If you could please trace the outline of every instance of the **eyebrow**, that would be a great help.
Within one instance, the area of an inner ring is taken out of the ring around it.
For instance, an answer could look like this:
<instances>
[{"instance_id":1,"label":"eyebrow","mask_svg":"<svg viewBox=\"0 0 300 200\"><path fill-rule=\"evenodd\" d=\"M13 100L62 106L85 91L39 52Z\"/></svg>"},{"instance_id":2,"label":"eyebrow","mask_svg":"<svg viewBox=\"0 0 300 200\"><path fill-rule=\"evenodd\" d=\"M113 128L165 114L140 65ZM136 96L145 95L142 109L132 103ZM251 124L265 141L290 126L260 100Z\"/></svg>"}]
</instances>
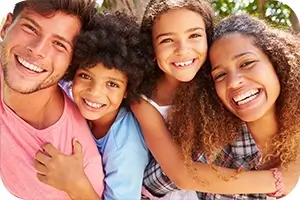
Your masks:
<instances>
[{"instance_id":1,"label":"eyebrow","mask_svg":"<svg viewBox=\"0 0 300 200\"><path fill-rule=\"evenodd\" d=\"M73 47L73 43L68 40L65 38L59 35L55 34L52 35L59 40L63 41L69 45L70 45L71 49Z\"/></svg>"},{"instance_id":2,"label":"eyebrow","mask_svg":"<svg viewBox=\"0 0 300 200\"><path fill-rule=\"evenodd\" d=\"M124 81L123 80L112 77L108 77L108 79L115 81L120 82L124 84Z\"/></svg>"},{"instance_id":3,"label":"eyebrow","mask_svg":"<svg viewBox=\"0 0 300 200\"><path fill-rule=\"evenodd\" d=\"M234 60L235 60L239 58L248 54L250 54L254 55L254 53L250 52L243 52L245 53L241 53L237 55L236 55L231 59ZM215 65L212 69L212 72L218 68L219 66L218 64L216 67Z\"/></svg>"},{"instance_id":4,"label":"eyebrow","mask_svg":"<svg viewBox=\"0 0 300 200\"><path fill-rule=\"evenodd\" d=\"M59 40L60 40L68 44L68 46L69 44L71 48L73 47L73 43L68 40L65 38L57 34L53 34L53 36ZM34 20L28 17L24 16L20 17L22 18L29 21L35 26L39 29L42 29L42 27Z\"/></svg>"},{"instance_id":5,"label":"eyebrow","mask_svg":"<svg viewBox=\"0 0 300 200\"><path fill-rule=\"evenodd\" d=\"M41 29L41 27L37 22L30 18L25 16L20 17L22 18L29 21L33 24L38 28Z\"/></svg>"},{"instance_id":6,"label":"eyebrow","mask_svg":"<svg viewBox=\"0 0 300 200\"><path fill-rule=\"evenodd\" d=\"M109 76L105 78L107 78L108 79L114 81L120 82L124 84L126 83L123 81L123 80ZM82 67L82 68L77 69L80 70L81 70L89 74L90 75L94 74L92 73L88 70L92 68L86 68Z\"/></svg>"},{"instance_id":7,"label":"eyebrow","mask_svg":"<svg viewBox=\"0 0 300 200\"><path fill-rule=\"evenodd\" d=\"M185 33L188 33L193 32L199 30L205 31L204 30L204 28L200 27L193 27L195 28L191 28L185 31ZM174 35L174 33L170 32L166 32L168 33L163 33L158 35L156 38L156 40L161 37L165 36Z\"/></svg>"}]
</instances>

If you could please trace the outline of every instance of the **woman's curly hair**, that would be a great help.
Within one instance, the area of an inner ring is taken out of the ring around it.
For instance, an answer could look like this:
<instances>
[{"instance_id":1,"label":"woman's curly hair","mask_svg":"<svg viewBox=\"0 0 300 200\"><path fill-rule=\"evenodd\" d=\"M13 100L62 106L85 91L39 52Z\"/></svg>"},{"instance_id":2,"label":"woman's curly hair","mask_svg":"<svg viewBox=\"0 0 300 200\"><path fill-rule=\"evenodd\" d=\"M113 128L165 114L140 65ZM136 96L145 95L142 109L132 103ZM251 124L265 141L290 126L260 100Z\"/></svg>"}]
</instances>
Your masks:
<instances>
[{"instance_id":1,"label":"woman's curly hair","mask_svg":"<svg viewBox=\"0 0 300 200\"><path fill-rule=\"evenodd\" d=\"M279 131L272 139L269 148L273 150L271 157L279 158L281 166L287 166L291 163L295 162L299 162L300 156L300 97L300 64L300 41L298 37L290 32L272 28L261 20L245 15L240 15L236 16L232 16L222 20L215 29L213 42L229 34L238 33L244 36L252 39L253 44L267 55L273 65L279 80L281 89L279 96L276 102L276 108ZM211 67L205 69L196 77L194 83L180 88L181 94L176 96L174 103L176 109L172 115L171 129L177 142L180 144L183 154L190 156L191 154L200 150L213 155L217 152L216 150L234 141L238 135L241 125L241 121L226 109L217 96L211 76ZM188 128L178 129L183 125L189 125Z\"/></svg>"},{"instance_id":2,"label":"woman's curly hair","mask_svg":"<svg viewBox=\"0 0 300 200\"><path fill-rule=\"evenodd\" d=\"M213 30L213 12L211 7L209 3L205 0L187 0L189 1L183 0L150 0L147 5L142 19L141 28L141 32L144 39L144 45L148 47L145 53L149 59L149 62L152 62L152 66L149 70L140 88L143 94L150 98L151 98L152 94L156 91L156 85L158 80L161 76L163 74L162 70L158 67L156 62L154 62L155 55L154 54L152 39L152 29L156 19L162 15L170 10L183 8L199 13L202 17L205 23L206 32L207 36L207 42L210 46Z\"/></svg>"},{"instance_id":3,"label":"woman's curly hair","mask_svg":"<svg viewBox=\"0 0 300 200\"><path fill-rule=\"evenodd\" d=\"M71 65L64 79L69 80L73 80L75 73L78 68L91 68L100 63L109 69L117 69L126 75L128 79L127 92L127 102L129 103L139 99L140 95L138 88L146 73L148 64L147 65L148 60L144 55L142 39L140 32L140 28L135 17L134 17L118 11L113 13L106 13L98 14L94 17L93 22L89 25L88 30L80 34L77 39Z\"/></svg>"}]
</instances>

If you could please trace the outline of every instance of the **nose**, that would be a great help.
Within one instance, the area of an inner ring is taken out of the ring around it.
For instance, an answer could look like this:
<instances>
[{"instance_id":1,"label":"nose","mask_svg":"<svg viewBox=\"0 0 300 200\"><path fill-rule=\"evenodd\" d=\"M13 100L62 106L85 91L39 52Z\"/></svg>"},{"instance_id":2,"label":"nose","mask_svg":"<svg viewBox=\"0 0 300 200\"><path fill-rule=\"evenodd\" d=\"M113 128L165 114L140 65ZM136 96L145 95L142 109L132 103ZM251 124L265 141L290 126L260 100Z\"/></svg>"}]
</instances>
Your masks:
<instances>
[{"instance_id":1,"label":"nose","mask_svg":"<svg viewBox=\"0 0 300 200\"><path fill-rule=\"evenodd\" d=\"M96 97L106 96L107 90L107 89L104 84L98 83L93 82L93 83L90 84L89 91L90 95Z\"/></svg>"},{"instance_id":2,"label":"nose","mask_svg":"<svg viewBox=\"0 0 300 200\"><path fill-rule=\"evenodd\" d=\"M227 87L230 89L234 89L238 88L242 86L244 82L244 76L243 78L242 74L238 73L231 73L227 75L228 79L227 77Z\"/></svg>"},{"instance_id":3,"label":"nose","mask_svg":"<svg viewBox=\"0 0 300 200\"><path fill-rule=\"evenodd\" d=\"M176 54L183 55L187 53L187 51L188 53L190 48L188 43L187 41L181 40L182 41L178 41L176 44L176 51L175 49Z\"/></svg>"},{"instance_id":4,"label":"nose","mask_svg":"<svg viewBox=\"0 0 300 200\"><path fill-rule=\"evenodd\" d=\"M32 41L31 44L28 45L27 48L34 56L41 58L45 58L50 49L49 42L46 38L39 37Z\"/></svg>"}]
</instances>

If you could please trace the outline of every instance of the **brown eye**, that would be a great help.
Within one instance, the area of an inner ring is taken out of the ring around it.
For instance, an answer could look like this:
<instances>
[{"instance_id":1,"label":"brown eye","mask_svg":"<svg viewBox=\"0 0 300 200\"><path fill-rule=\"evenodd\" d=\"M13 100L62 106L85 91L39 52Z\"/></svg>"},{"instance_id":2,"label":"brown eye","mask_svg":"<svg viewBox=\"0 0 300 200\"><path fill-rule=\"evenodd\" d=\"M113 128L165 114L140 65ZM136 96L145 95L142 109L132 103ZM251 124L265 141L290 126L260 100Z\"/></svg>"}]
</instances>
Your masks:
<instances>
[{"instance_id":1,"label":"brown eye","mask_svg":"<svg viewBox=\"0 0 300 200\"><path fill-rule=\"evenodd\" d=\"M214 81L220 81L224 79L226 75L226 73L222 72L224 73L220 73L216 75L213 77Z\"/></svg>"},{"instance_id":2,"label":"brown eye","mask_svg":"<svg viewBox=\"0 0 300 200\"><path fill-rule=\"evenodd\" d=\"M257 62L258 61L247 61L243 63L240 65L240 68L245 68L253 66L251 65L253 64Z\"/></svg>"},{"instance_id":3,"label":"brown eye","mask_svg":"<svg viewBox=\"0 0 300 200\"><path fill-rule=\"evenodd\" d=\"M88 75L84 73L80 73L78 76L83 79L87 80L91 80L91 77Z\"/></svg>"},{"instance_id":4,"label":"brown eye","mask_svg":"<svg viewBox=\"0 0 300 200\"><path fill-rule=\"evenodd\" d=\"M110 81L106 84L110 87L117 88L119 88L119 85L111 81Z\"/></svg>"},{"instance_id":5,"label":"brown eye","mask_svg":"<svg viewBox=\"0 0 300 200\"><path fill-rule=\"evenodd\" d=\"M172 39L168 38L163 40L160 42L160 44L165 43L169 43L173 41Z\"/></svg>"}]
</instances>

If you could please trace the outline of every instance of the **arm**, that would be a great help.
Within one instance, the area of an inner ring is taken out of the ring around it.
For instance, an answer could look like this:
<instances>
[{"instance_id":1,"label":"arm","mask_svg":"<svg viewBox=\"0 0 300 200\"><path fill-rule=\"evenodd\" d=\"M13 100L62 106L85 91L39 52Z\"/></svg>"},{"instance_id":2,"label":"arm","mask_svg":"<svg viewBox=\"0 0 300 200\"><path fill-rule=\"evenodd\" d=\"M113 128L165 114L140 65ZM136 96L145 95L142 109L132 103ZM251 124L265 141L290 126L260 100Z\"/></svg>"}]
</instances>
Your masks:
<instances>
[{"instance_id":1,"label":"arm","mask_svg":"<svg viewBox=\"0 0 300 200\"><path fill-rule=\"evenodd\" d=\"M271 193L276 190L275 183L272 172L267 170L263 171L249 171L241 173L238 179L234 179L227 182L219 178L215 172L214 172L209 164L195 162L191 165L195 170L194 178L189 175L189 170L180 155L180 151L178 147L172 139L172 137L168 130L162 117L158 111L150 104L143 99L139 104L132 105L131 108L139 122L148 147L155 158L169 178L179 187L183 189L205 192L211 193L230 194L241 193L239 194L262 193ZM229 176L237 172L233 169L217 167L218 170L222 175Z\"/></svg>"},{"instance_id":2,"label":"arm","mask_svg":"<svg viewBox=\"0 0 300 200\"><path fill-rule=\"evenodd\" d=\"M58 189L64 191L69 195L71 199L76 200L90 199L91 200L99 200L103 190L103 173L98 170L102 170L101 162L101 158L97 158L93 159L84 167L83 162L82 148L79 142L73 141L74 149L74 153L71 155L66 155L62 153L50 144L47 144L43 146L44 151L49 154L49 156L39 151L36 155L35 160L34 166L37 171L37 178L42 182ZM94 188L97 189L98 193L94 190Z\"/></svg>"},{"instance_id":3,"label":"arm","mask_svg":"<svg viewBox=\"0 0 300 200\"><path fill-rule=\"evenodd\" d=\"M111 152L108 152L107 156L104 162L106 163L104 168L106 172L105 182L106 186L104 192L104 200L121 200L125 199L140 200L141 198L141 194L143 178L144 171L146 166L148 162L148 152L144 149L138 149L134 146L126 143L126 149L122 149Z\"/></svg>"}]
</instances>

